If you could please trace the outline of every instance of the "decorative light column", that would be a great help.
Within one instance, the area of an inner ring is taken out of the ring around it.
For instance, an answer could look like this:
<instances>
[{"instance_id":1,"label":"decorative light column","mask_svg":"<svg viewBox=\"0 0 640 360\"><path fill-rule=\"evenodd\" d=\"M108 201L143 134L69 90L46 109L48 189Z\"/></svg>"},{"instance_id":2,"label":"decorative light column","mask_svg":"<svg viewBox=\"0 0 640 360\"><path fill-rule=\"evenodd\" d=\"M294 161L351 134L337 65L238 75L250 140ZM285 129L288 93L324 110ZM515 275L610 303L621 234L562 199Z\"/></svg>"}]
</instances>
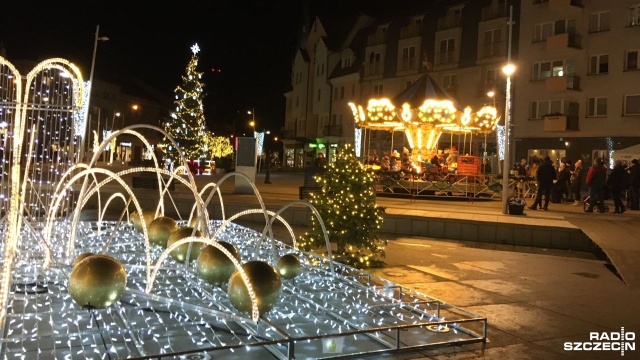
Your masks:
<instances>
[{"instance_id":1,"label":"decorative light column","mask_svg":"<svg viewBox=\"0 0 640 360\"><path fill-rule=\"evenodd\" d=\"M504 152L503 173L502 186L503 184L502 193L502 200L503 206L502 213L507 215L508 211L509 179L510 163L511 165L510 154L510 133L511 111L511 76L515 71L516 67L512 64L507 64L502 69L503 73L507 76L506 83L505 113L505 137Z\"/></svg>"}]
</instances>

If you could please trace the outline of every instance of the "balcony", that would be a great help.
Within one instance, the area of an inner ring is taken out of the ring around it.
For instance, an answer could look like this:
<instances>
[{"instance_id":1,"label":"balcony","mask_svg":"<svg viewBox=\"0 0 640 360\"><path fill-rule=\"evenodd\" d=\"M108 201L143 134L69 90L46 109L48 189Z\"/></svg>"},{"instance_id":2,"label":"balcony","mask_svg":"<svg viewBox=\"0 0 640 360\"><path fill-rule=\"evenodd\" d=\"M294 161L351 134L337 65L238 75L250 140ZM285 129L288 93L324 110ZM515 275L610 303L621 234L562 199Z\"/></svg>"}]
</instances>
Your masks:
<instances>
[{"instance_id":1,"label":"balcony","mask_svg":"<svg viewBox=\"0 0 640 360\"><path fill-rule=\"evenodd\" d=\"M365 67L365 76L369 76L380 75L382 74L382 65L379 63L375 63L373 64L366 64Z\"/></svg>"},{"instance_id":2,"label":"balcony","mask_svg":"<svg viewBox=\"0 0 640 360\"><path fill-rule=\"evenodd\" d=\"M568 90L579 91L580 89L580 78L577 76L555 76L553 77L549 77L545 79L545 91L550 92L560 92Z\"/></svg>"},{"instance_id":3,"label":"balcony","mask_svg":"<svg viewBox=\"0 0 640 360\"><path fill-rule=\"evenodd\" d=\"M489 43L483 44L481 49L482 51L481 55L481 59L485 59L495 57L502 55L502 48L504 47L504 43L502 42L496 42L492 43Z\"/></svg>"},{"instance_id":4,"label":"balcony","mask_svg":"<svg viewBox=\"0 0 640 360\"><path fill-rule=\"evenodd\" d=\"M554 132L567 131L569 130L574 131L579 130L578 123L578 116L556 115L548 115L544 117L543 131L548 132Z\"/></svg>"},{"instance_id":5,"label":"balcony","mask_svg":"<svg viewBox=\"0 0 640 360\"><path fill-rule=\"evenodd\" d=\"M328 126L324 126L324 135L327 136L342 136L343 134L343 129L342 125L326 125Z\"/></svg>"},{"instance_id":6,"label":"balcony","mask_svg":"<svg viewBox=\"0 0 640 360\"><path fill-rule=\"evenodd\" d=\"M567 131L567 116L561 115L559 116L545 116L543 122L544 120L543 130L546 132Z\"/></svg>"},{"instance_id":7,"label":"balcony","mask_svg":"<svg viewBox=\"0 0 640 360\"><path fill-rule=\"evenodd\" d=\"M405 39L420 36L420 32L421 26L416 24L412 24L408 26L406 26L401 28L400 33L400 39Z\"/></svg>"},{"instance_id":8,"label":"balcony","mask_svg":"<svg viewBox=\"0 0 640 360\"><path fill-rule=\"evenodd\" d=\"M581 48L581 36L577 34L565 33L548 36L546 42L546 50L549 51L565 50L570 48L579 49Z\"/></svg>"},{"instance_id":9,"label":"balcony","mask_svg":"<svg viewBox=\"0 0 640 360\"><path fill-rule=\"evenodd\" d=\"M448 15L446 16L438 19L437 24L437 29L438 31L459 27L461 27L461 14L457 13L458 14Z\"/></svg>"},{"instance_id":10,"label":"balcony","mask_svg":"<svg viewBox=\"0 0 640 360\"><path fill-rule=\"evenodd\" d=\"M284 129L286 130L282 131L282 136L280 136L284 139L294 139L296 136L296 131L292 129Z\"/></svg>"},{"instance_id":11,"label":"balcony","mask_svg":"<svg viewBox=\"0 0 640 360\"><path fill-rule=\"evenodd\" d=\"M498 8L500 7L495 7L489 6L491 7L484 7L481 12L481 21L487 21L504 17L508 16L507 8L506 7Z\"/></svg>"},{"instance_id":12,"label":"balcony","mask_svg":"<svg viewBox=\"0 0 640 360\"><path fill-rule=\"evenodd\" d=\"M400 65L398 69L399 72L403 71L416 70L417 68L417 60L414 56L413 58L408 58L402 59L399 65Z\"/></svg>"}]
</instances>

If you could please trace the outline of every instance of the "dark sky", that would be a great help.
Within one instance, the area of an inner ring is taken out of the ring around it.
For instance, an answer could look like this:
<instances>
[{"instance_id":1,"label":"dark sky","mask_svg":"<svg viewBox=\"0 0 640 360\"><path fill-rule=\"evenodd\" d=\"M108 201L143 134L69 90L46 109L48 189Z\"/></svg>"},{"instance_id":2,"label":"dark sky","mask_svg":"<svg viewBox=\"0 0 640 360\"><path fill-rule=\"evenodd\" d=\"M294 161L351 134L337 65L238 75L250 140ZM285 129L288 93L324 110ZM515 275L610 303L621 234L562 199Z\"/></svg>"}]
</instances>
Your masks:
<instances>
[{"instance_id":1,"label":"dark sky","mask_svg":"<svg viewBox=\"0 0 640 360\"><path fill-rule=\"evenodd\" d=\"M65 2L37 1L7 1L0 12L0 39L6 50L6 56L9 61L27 60L40 61L52 57L62 57L77 64L85 77L89 77L96 26L100 26L100 36L108 37L109 41L98 43L94 77L106 81L115 79L114 75L134 77L173 97L173 90L180 82L191 55L190 47L197 42L200 48L198 70L205 73L205 115L210 125L219 122L248 121L247 109L255 108L257 123L276 131L284 124L284 93L289 86L292 59L303 20L303 0L272 0L266 1L216 0L148 1L132 0L128 2L116 1L86 1L72 7ZM398 0L394 1L366 0L311 0L311 15L317 15L328 23L345 19L359 11L372 14L388 13L430 1Z\"/></svg>"}]
</instances>

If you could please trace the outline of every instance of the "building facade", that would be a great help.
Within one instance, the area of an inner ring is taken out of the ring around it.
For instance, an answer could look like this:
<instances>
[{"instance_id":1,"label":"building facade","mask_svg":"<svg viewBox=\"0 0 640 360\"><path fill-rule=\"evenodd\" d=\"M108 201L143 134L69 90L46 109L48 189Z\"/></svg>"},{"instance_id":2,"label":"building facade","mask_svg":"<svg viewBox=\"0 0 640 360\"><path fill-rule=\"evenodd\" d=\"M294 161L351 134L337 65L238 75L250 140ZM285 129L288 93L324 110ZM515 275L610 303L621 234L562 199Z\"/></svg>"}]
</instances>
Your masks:
<instances>
[{"instance_id":1,"label":"building facade","mask_svg":"<svg viewBox=\"0 0 640 360\"><path fill-rule=\"evenodd\" d=\"M352 112L347 104L351 101L365 105L369 98L392 98L427 73L461 105L477 109L486 104L494 105L502 115L505 109L506 78L501 69L510 60L518 68L511 78L511 159L526 159L547 155L591 162L594 156L609 156L610 152L640 143L640 127L636 125L640 112L640 74L638 60L640 33L638 0L605 1L551 0L486 0L482 1L452 2L441 8L416 9L409 13L387 18L357 17L349 30L325 29L320 19L315 19L293 61L291 87L285 95L286 103L284 143L288 169L302 168L321 151L331 159L332 151L346 143L354 143L356 134ZM402 132L364 131L362 135L367 151L363 157L372 153L380 156L407 146ZM438 146L442 149L464 142L464 152L479 156L498 152L495 134L474 142L444 133Z\"/></svg>"}]
</instances>

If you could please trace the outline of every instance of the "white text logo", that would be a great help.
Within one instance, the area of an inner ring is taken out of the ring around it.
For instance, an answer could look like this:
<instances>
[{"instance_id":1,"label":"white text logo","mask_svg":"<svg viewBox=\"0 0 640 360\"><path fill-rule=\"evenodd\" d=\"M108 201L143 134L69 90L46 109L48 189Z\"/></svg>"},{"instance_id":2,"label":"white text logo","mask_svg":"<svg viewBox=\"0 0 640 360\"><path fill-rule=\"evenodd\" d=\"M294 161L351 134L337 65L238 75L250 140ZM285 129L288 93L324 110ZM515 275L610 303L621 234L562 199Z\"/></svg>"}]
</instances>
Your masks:
<instances>
[{"instance_id":1,"label":"white text logo","mask_svg":"<svg viewBox=\"0 0 640 360\"><path fill-rule=\"evenodd\" d=\"M622 357L625 355L625 351L635 351L635 332L625 332L624 327L623 326L619 332L589 332L589 341L581 342L564 342L564 350L569 351L620 351Z\"/></svg>"}]
</instances>

